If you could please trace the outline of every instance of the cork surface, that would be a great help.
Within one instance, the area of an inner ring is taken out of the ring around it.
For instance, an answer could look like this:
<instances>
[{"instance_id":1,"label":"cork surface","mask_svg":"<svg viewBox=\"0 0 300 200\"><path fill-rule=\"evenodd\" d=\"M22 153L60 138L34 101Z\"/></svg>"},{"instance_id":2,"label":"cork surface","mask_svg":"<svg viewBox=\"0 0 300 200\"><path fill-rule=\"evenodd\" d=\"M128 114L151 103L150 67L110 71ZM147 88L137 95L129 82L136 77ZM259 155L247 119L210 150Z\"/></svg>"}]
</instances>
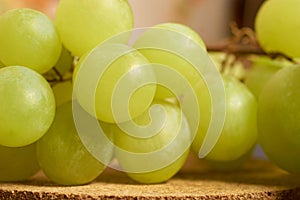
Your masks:
<instances>
[{"instance_id":1,"label":"cork surface","mask_svg":"<svg viewBox=\"0 0 300 200\"><path fill-rule=\"evenodd\" d=\"M300 199L300 176L292 175L283 171L266 161L254 160L248 162L241 170L237 170L233 172L218 172L210 168L202 161L197 160L194 156L190 156L189 160L182 170L174 177L166 183L151 185L142 185L134 182L127 177L124 173L116 171L112 169L108 169L95 181L88 185L72 187L67 187L57 186L48 180L40 173L28 181L20 183L0 183L0 200L15 199L19 200L26 199L71 199L75 200L80 199L148 199L152 200L157 199L218 199L226 200L239 199Z\"/></svg>"}]
</instances>

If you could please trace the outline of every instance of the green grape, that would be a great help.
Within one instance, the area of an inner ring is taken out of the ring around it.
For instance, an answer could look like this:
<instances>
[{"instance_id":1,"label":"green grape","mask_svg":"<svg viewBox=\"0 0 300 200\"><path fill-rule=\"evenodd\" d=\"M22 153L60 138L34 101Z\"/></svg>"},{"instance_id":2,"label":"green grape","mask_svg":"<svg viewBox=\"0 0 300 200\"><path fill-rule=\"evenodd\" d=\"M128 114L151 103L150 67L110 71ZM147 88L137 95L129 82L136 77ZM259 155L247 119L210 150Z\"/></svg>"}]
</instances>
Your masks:
<instances>
[{"instance_id":1,"label":"green grape","mask_svg":"<svg viewBox=\"0 0 300 200\"><path fill-rule=\"evenodd\" d=\"M56 12L56 24L61 37L62 41L66 48L70 50L74 55L81 56L95 47L100 43L116 34L133 29L133 14L127 0L60 0Z\"/></svg>"},{"instance_id":2,"label":"green grape","mask_svg":"<svg viewBox=\"0 0 300 200\"><path fill-rule=\"evenodd\" d=\"M253 63L247 74L245 81L246 86L248 87L255 96L258 99L261 92L265 84L269 79L273 75L285 65L284 63L276 60L272 60L271 58L267 57L260 57L253 60Z\"/></svg>"},{"instance_id":3,"label":"green grape","mask_svg":"<svg viewBox=\"0 0 300 200\"><path fill-rule=\"evenodd\" d=\"M251 92L249 91L247 87L233 77L223 76L226 98L226 114L224 126L220 136L217 142L211 151L207 156L208 159L218 161L228 161L235 160L239 158L248 151L255 145L257 137L256 122L256 109L257 105L255 98ZM206 133L207 128L210 117L210 106L207 106L204 111L202 116L205 122L202 127L200 127L198 132L192 145L192 147L195 152L199 152L201 146ZM204 94L203 98L200 97L205 105L210 105L208 96ZM207 103L204 102L205 99Z\"/></svg>"},{"instance_id":4,"label":"green grape","mask_svg":"<svg viewBox=\"0 0 300 200\"><path fill-rule=\"evenodd\" d=\"M55 99L56 107L60 106L60 105L69 101L72 100L73 85L72 84L70 81L64 81L66 82L61 82L54 85L52 88L54 95Z\"/></svg>"},{"instance_id":5,"label":"green grape","mask_svg":"<svg viewBox=\"0 0 300 200\"><path fill-rule=\"evenodd\" d=\"M168 180L178 172L185 162L189 151L189 145L191 142L191 135L188 123L184 115L176 105L165 102L155 102L149 111L131 121L115 125L113 130L114 136L114 140L116 147L116 157L122 169L134 180L143 183L160 183ZM138 127L132 128L132 123L136 123Z\"/></svg>"},{"instance_id":6,"label":"green grape","mask_svg":"<svg viewBox=\"0 0 300 200\"><path fill-rule=\"evenodd\" d=\"M46 133L52 123L55 113L55 102L52 90L48 82L38 73L26 67L18 66L8 66L0 69L0 145L12 147L18 147L30 144L36 141Z\"/></svg>"},{"instance_id":7,"label":"green grape","mask_svg":"<svg viewBox=\"0 0 300 200\"><path fill-rule=\"evenodd\" d=\"M277 0L272 0L270 1L265 1L259 10L255 20L255 29L258 40L263 49L268 52L278 52L283 53L291 57L300 58L300 43L299 34L300 30L299 21L300 0L291 0L287 1Z\"/></svg>"},{"instance_id":8,"label":"green grape","mask_svg":"<svg viewBox=\"0 0 300 200\"><path fill-rule=\"evenodd\" d=\"M261 93L258 104L258 134L259 143L269 159L275 163L280 167L292 173L300 173L300 122L299 124L300 117L299 113L300 107L300 66L292 66L290 67L286 67L277 72L266 84Z\"/></svg>"},{"instance_id":9,"label":"green grape","mask_svg":"<svg viewBox=\"0 0 300 200\"><path fill-rule=\"evenodd\" d=\"M62 49L60 56L54 67L58 72L59 74L63 76L64 75L68 72L71 72L73 65L73 57L69 51L63 46Z\"/></svg>"},{"instance_id":10,"label":"green grape","mask_svg":"<svg viewBox=\"0 0 300 200\"><path fill-rule=\"evenodd\" d=\"M205 52L206 48L204 42L196 32L190 28L184 25L175 23L162 23L164 24L159 24L148 30L137 39L134 45L150 62L167 66L179 72L192 86L196 85L201 78L201 76L191 63L183 57L172 52L167 49L142 48L150 43L161 43L170 44L170 48L174 44L178 45L183 51L193 51L194 45L198 45L202 47ZM164 99L169 98L174 96L171 91L164 87L159 85L157 88L155 98L158 99ZM177 40L172 37L172 32L174 35L174 31L175 32L183 36ZM181 83L177 82L179 88L181 87ZM183 89L182 94L186 91ZM162 29L162 32L157 30ZM159 73L156 69L156 73ZM181 94L177 94L180 96Z\"/></svg>"},{"instance_id":11,"label":"green grape","mask_svg":"<svg viewBox=\"0 0 300 200\"><path fill-rule=\"evenodd\" d=\"M72 112L72 101L66 102L68 103L63 104L57 108L57 112L53 123L50 129L37 143L37 153L38 161L43 171L50 180L62 185L79 185L88 183L94 180L105 169L106 165L101 163L88 152L79 137L74 122ZM107 145L99 147L101 151L97 153L103 153L108 163L112 156L113 148Z\"/></svg>"},{"instance_id":12,"label":"green grape","mask_svg":"<svg viewBox=\"0 0 300 200\"><path fill-rule=\"evenodd\" d=\"M0 18L0 60L6 65L19 65L28 67L40 73L44 73L52 68L58 59L61 51L61 43L57 31L49 18L44 14L38 11L26 8L10 10L3 14Z\"/></svg>"},{"instance_id":13,"label":"green grape","mask_svg":"<svg viewBox=\"0 0 300 200\"><path fill-rule=\"evenodd\" d=\"M145 82L150 81L150 83L155 83L155 76L152 67L146 58L136 50L128 46L120 44L110 44L99 46L88 54L82 57L77 65L76 65L73 77L74 83L74 94L83 108L102 121L110 123L127 121L140 115L149 107L153 100L156 88L155 84L142 85ZM94 90L91 86L92 85L96 86ZM132 96L127 96L128 93Z\"/></svg>"},{"instance_id":14,"label":"green grape","mask_svg":"<svg viewBox=\"0 0 300 200\"><path fill-rule=\"evenodd\" d=\"M0 146L0 158L1 162L0 169L0 181L22 181L27 179L37 173L40 168L36 157L36 143L27 146L21 147L10 147Z\"/></svg>"}]
</instances>

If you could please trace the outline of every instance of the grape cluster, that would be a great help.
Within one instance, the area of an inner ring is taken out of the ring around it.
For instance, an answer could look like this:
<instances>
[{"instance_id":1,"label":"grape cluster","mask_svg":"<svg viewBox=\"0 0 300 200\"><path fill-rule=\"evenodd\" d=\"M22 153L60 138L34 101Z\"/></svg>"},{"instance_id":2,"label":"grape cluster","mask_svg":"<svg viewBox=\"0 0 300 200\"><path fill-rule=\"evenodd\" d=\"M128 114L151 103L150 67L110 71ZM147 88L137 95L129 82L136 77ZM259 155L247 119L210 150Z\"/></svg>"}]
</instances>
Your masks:
<instances>
[{"instance_id":1,"label":"grape cluster","mask_svg":"<svg viewBox=\"0 0 300 200\"><path fill-rule=\"evenodd\" d=\"M261 145L270 159L287 171L299 173L300 169L299 151L300 141L299 113L300 101L299 85L300 67L267 58L255 58L251 69L247 75L242 63L221 73L220 65L223 59L218 59L222 54L212 54L206 50L205 44L199 35L191 28L177 23L163 23L150 28L133 30L133 14L127 0L61 0L58 5L54 22L41 12L26 8L10 10L0 16L0 161L0 181L19 181L26 180L41 169L50 180L60 185L77 185L86 184L96 179L114 159L118 161L119 168L135 181L143 183L159 183L169 180L182 168L191 150L218 169L234 169L251 157L253 149L257 143ZM264 21L266 13L272 17L267 9L276 10L280 0L273 0L265 3L257 17L257 34L262 46L268 51L277 51L296 58L298 54L291 49L277 47L274 42L268 42L264 35L274 26ZM48 79L49 76L57 76L58 83ZM291 0L291 7L300 5L296 0ZM245 76L245 84L238 79ZM71 80L63 81L69 76Z\"/></svg>"}]
</instances>

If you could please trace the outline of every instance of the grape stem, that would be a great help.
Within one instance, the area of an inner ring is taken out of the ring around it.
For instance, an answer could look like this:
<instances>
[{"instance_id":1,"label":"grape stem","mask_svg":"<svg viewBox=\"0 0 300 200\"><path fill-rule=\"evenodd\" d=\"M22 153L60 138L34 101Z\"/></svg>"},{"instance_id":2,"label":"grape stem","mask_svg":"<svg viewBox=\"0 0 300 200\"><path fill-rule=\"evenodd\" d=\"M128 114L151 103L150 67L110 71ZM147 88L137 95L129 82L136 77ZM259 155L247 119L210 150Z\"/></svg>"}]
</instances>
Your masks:
<instances>
[{"instance_id":1,"label":"grape stem","mask_svg":"<svg viewBox=\"0 0 300 200\"><path fill-rule=\"evenodd\" d=\"M72 75L71 77L72 72L68 73L66 76L61 74L54 66L51 71L47 72L44 76L51 86L52 87L59 83L64 82L72 81Z\"/></svg>"},{"instance_id":2,"label":"grape stem","mask_svg":"<svg viewBox=\"0 0 300 200\"><path fill-rule=\"evenodd\" d=\"M73 61L72 65L70 69L67 73L63 74L61 74L54 66L51 70L44 74L43 75L50 84L51 86L52 87L59 83L64 82L68 82L68 81L72 82L72 76L75 66L79 59L78 57L73 57Z\"/></svg>"},{"instance_id":3,"label":"grape stem","mask_svg":"<svg viewBox=\"0 0 300 200\"><path fill-rule=\"evenodd\" d=\"M62 74L60 74L58 70L54 67L53 66L53 70L58 77L58 81L63 81L63 77Z\"/></svg>"},{"instance_id":4,"label":"grape stem","mask_svg":"<svg viewBox=\"0 0 300 200\"><path fill-rule=\"evenodd\" d=\"M250 54L265 55L270 57L273 59L280 57L282 57L290 61L290 62L297 63L294 59L284 54L277 52L269 53L263 50L259 44L256 37L254 30L248 27L246 27L238 28L236 23L232 22L230 25L231 30L232 34L232 37L224 41L222 44L214 46L209 46L207 47L208 51L222 51L229 54L233 54L238 57L241 56L245 56Z\"/></svg>"}]
</instances>

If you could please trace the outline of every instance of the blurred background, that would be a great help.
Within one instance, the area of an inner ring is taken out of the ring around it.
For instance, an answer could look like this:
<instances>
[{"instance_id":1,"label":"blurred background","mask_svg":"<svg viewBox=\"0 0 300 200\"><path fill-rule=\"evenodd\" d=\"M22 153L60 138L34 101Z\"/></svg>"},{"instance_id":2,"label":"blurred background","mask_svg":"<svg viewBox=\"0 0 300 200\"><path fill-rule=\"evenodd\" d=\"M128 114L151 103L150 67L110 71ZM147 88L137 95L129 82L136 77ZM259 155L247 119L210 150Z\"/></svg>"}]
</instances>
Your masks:
<instances>
[{"instance_id":1,"label":"blurred background","mask_svg":"<svg viewBox=\"0 0 300 200\"><path fill-rule=\"evenodd\" d=\"M208 46L212 45L216 45L223 41L231 35L230 26L230 22L236 22L239 27L245 27L245 26L253 28L254 17L258 8L264 0L162 0L128 0L131 5L135 19L135 27L149 27L164 22L179 22L190 26L198 32ZM0 12L3 12L8 9L22 7L30 7L47 13L52 18L54 18L56 6L59 0L0 0Z\"/></svg>"}]
</instances>

